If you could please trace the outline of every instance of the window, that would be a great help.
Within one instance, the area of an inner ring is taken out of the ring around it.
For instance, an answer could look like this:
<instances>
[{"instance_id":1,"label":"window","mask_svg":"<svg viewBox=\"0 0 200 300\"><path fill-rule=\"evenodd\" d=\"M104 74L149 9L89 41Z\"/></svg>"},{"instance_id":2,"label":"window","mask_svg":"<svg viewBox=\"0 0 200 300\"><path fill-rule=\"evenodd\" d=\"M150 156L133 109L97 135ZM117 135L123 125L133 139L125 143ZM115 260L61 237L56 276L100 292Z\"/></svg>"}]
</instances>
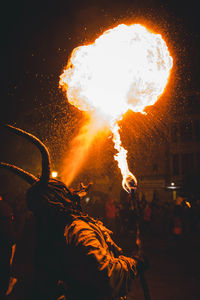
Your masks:
<instances>
[{"instance_id":1,"label":"window","mask_svg":"<svg viewBox=\"0 0 200 300\"><path fill-rule=\"evenodd\" d=\"M174 154L173 157L172 161L173 167L172 165L173 169L173 175L175 176L179 175L179 155L178 154Z\"/></svg>"}]
</instances>

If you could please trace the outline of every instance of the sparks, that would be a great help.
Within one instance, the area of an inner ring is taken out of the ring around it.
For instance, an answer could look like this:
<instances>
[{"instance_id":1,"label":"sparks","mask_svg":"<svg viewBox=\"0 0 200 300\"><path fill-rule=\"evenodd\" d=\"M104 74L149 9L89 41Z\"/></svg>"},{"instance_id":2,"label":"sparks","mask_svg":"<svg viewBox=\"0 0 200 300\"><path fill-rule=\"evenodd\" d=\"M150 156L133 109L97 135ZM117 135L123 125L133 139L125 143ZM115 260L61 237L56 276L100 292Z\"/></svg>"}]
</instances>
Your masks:
<instances>
[{"instance_id":1,"label":"sparks","mask_svg":"<svg viewBox=\"0 0 200 300\"><path fill-rule=\"evenodd\" d=\"M109 120L111 129L113 134L113 141L118 153L115 157L121 170L124 184L125 176L130 175L128 168L126 156L126 151L121 144L117 121L121 119L124 113L129 109L135 112L143 112L144 108L155 103L164 90L168 80L173 63L166 44L161 35L153 33L140 24L125 25L121 24L114 28L106 31L91 44L78 47L74 49L66 67L60 78L60 85L66 93L67 98L69 102L81 110L90 112L94 111L104 116Z\"/></svg>"}]
</instances>

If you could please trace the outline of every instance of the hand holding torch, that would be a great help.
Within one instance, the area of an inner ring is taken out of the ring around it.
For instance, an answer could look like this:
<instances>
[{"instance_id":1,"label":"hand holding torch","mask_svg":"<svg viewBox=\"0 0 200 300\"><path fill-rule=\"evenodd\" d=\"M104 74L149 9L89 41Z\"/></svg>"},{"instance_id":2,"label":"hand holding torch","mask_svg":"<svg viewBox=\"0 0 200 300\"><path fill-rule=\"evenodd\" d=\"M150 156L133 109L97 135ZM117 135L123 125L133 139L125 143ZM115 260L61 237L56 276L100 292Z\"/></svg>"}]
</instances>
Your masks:
<instances>
[{"instance_id":1,"label":"hand holding torch","mask_svg":"<svg viewBox=\"0 0 200 300\"><path fill-rule=\"evenodd\" d=\"M124 185L125 190L129 193L133 202L134 207L136 215L136 237L137 253L134 257L138 262L138 271L144 295L145 300L151 300L148 286L144 272L145 268L145 265L149 264L145 261L145 260L143 252L142 245L140 230L140 223L141 213L139 204L139 200L138 202L135 194L137 187L137 181L134 176L130 176L130 177L126 179L125 186Z\"/></svg>"}]
</instances>

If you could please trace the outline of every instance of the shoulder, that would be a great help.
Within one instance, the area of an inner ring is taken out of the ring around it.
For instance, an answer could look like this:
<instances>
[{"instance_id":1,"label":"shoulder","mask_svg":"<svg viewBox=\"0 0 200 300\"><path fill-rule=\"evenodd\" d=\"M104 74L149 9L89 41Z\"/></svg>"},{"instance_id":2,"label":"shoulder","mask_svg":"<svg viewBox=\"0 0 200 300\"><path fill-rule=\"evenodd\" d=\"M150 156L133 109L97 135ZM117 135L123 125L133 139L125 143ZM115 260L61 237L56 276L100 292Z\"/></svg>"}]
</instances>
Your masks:
<instances>
[{"instance_id":1,"label":"shoulder","mask_svg":"<svg viewBox=\"0 0 200 300\"><path fill-rule=\"evenodd\" d=\"M75 221L74 219L70 225L66 225L65 230L65 232L71 232L76 233L82 230L87 230L91 229L90 223L81 219L75 219Z\"/></svg>"},{"instance_id":2,"label":"shoulder","mask_svg":"<svg viewBox=\"0 0 200 300\"><path fill-rule=\"evenodd\" d=\"M96 237L97 237L97 232L98 230L95 225L81 219L75 219L71 224L66 226L64 232L64 234L67 244L73 245L77 246L79 244L83 244L87 241Z\"/></svg>"}]
</instances>

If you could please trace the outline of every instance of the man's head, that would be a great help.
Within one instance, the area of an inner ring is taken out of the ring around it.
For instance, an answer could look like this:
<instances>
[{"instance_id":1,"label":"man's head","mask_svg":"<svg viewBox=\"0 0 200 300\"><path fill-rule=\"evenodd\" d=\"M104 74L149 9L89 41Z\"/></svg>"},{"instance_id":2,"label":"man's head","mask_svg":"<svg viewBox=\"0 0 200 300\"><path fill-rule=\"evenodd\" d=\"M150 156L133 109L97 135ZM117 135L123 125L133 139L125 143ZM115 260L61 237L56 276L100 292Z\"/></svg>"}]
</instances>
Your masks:
<instances>
[{"instance_id":1,"label":"man's head","mask_svg":"<svg viewBox=\"0 0 200 300\"><path fill-rule=\"evenodd\" d=\"M38 214L46 209L51 211L51 207L56 211L61 211L65 210L81 212L80 197L84 196L90 185L86 186L81 185L79 191L73 191L68 188L64 183L56 179L50 178L51 170L51 164L49 152L47 148L38 138L33 135L22 130L9 125L5 125L4 127L13 133L22 136L28 140L38 148L41 154L42 158L42 169L41 176L37 177L14 165L8 164L0 161L0 166L8 169L14 173L18 175L23 179L27 181L31 186L28 190L27 195L27 200L28 208L36 214Z\"/></svg>"},{"instance_id":2,"label":"man's head","mask_svg":"<svg viewBox=\"0 0 200 300\"><path fill-rule=\"evenodd\" d=\"M56 212L60 213L64 211L81 211L80 200L79 195L71 190L62 182L58 180L50 178L47 184L39 181L34 184L28 189L27 194L27 202L28 208L32 211L37 215L45 211L49 211L53 210Z\"/></svg>"}]
</instances>

